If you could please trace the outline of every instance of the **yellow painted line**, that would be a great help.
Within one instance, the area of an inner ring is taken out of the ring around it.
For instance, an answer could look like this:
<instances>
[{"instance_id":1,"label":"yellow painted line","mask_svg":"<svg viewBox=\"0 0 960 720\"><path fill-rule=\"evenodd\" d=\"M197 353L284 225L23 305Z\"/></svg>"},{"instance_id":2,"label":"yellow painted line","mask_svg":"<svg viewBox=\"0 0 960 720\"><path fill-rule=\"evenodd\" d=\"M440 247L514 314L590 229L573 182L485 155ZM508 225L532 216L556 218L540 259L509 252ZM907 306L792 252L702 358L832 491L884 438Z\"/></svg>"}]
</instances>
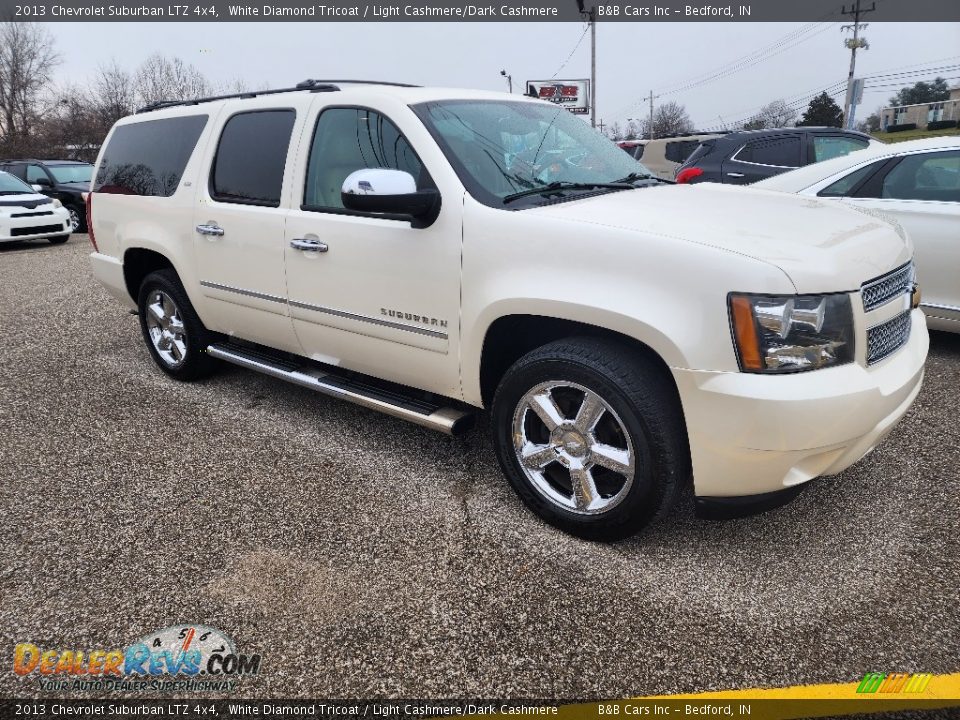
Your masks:
<instances>
[{"instance_id":1,"label":"yellow painted line","mask_svg":"<svg viewBox=\"0 0 960 720\"><path fill-rule=\"evenodd\" d=\"M775 688L748 688L696 693L642 696L599 703L587 703L551 708L542 715L557 720L630 720L634 718L728 717L755 720L796 720L804 718L834 717L906 710L932 710L944 708L960 707L960 673L933 675L923 692L914 693L896 692L857 693L862 677L853 682L804 685ZM497 712L496 717L507 718L510 714Z\"/></svg>"},{"instance_id":2,"label":"yellow painted line","mask_svg":"<svg viewBox=\"0 0 960 720\"><path fill-rule=\"evenodd\" d=\"M960 673L933 676L923 693L887 693L857 694L856 690L860 682L805 685L776 688L751 688L689 694L658 695L633 698L639 700L757 700L761 699L780 700L863 700L868 701L876 699L893 700L960 700Z\"/></svg>"}]
</instances>

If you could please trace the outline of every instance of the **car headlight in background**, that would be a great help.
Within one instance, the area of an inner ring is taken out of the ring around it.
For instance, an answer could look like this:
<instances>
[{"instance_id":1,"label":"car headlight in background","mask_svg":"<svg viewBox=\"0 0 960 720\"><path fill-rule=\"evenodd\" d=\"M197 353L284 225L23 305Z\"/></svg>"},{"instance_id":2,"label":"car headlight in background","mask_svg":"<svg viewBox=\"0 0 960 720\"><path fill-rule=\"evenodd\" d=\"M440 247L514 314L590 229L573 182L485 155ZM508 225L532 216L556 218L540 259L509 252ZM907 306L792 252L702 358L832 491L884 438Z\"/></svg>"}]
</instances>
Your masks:
<instances>
[{"instance_id":1,"label":"car headlight in background","mask_svg":"<svg viewBox=\"0 0 960 720\"><path fill-rule=\"evenodd\" d=\"M62 203L61 201L57 199L53 199L52 201L54 208L60 208L62 207Z\"/></svg>"},{"instance_id":2,"label":"car headlight in background","mask_svg":"<svg viewBox=\"0 0 960 720\"><path fill-rule=\"evenodd\" d=\"M815 296L797 295L778 296L731 293L729 297L729 308L734 342L741 371L747 372L776 374L796 372L844 364L853 361L855 345L850 294L835 294Z\"/></svg>"},{"instance_id":3,"label":"car headlight in background","mask_svg":"<svg viewBox=\"0 0 960 720\"><path fill-rule=\"evenodd\" d=\"M81 197L84 202L86 201L89 194L88 192L81 192Z\"/></svg>"}]
</instances>

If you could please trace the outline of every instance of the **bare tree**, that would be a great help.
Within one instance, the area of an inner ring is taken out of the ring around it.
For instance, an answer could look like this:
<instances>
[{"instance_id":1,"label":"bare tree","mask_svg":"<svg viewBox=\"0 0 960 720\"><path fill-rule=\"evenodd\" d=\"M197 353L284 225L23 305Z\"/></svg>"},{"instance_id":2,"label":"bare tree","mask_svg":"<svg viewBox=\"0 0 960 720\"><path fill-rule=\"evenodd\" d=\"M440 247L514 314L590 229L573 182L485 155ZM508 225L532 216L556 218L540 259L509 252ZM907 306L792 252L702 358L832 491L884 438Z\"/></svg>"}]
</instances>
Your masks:
<instances>
[{"instance_id":1,"label":"bare tree","mask_svg":"<svg viewBox=\"0 0 960 720\"><path fill-rule=\"evenodd\" d=\"M202 73L194 66L177 57L167 58L158 52L146 59L136 72L134 81L139 103L144 105L165 100L185 100L210 94L210 84Z\"/></svg>"},{"instance_id":2,"label":"bare tree","mask_svg":"<svg viewBox=\"0 0 960 720\"><path fill-rule=\"evenodd\" d=\"M620 141L624 138L624 134L621 127L619 123L615 121L609 126L608 135L612 141Z\"/></svg>"},{"instance_id":3,"label":"bare tree","mask_svg":"<svg viewBox=\"0 0 960 720\"><path fill-rule=\"evenodd\" d=\"M32 130L46 109L43 104L44 95L50 86L53 72L60 61L51 35L43 26L33 23L5 22L0 24L0 138L9 149L24 147L29 144Z\"/></svg>"},{"instance_id":4,"label":"bare tree","mask_svg":"<svg viewBox=\"0 0 960 720\"><path fill-rule=\"evenodd\" d=\"M108 63L99 66L90 84L88 92L90 103L99 121L104 127L104 133L120 118L130 114L136 109L136 91L133 78L130 73L114 59Z\"/></svg>"},{"instance_id":5,"label":"bare tree","mask_svg":"<svg viewBox=\"0 0 960 720\"><path fill-rule=\"evenodd\" d=\"M798 110L787 105L783 100L775 100L764 106L760 111L744 124L744 129L759 129L785 127L792 126L798 115Z\"/></svg>"},{"instance_id":6,"label":"bare tree","mask_svg":"<svg viewBox=\"0 0 960 720\"><path fill-rule=\"evenodd\" d=\"M653 131L651 136L650 118L644 120L642 130L644 137L663 137L693 132L693 125L683 105L675 101L671 101L658 106L653 113Z\"/></svg>"}]
</instances>

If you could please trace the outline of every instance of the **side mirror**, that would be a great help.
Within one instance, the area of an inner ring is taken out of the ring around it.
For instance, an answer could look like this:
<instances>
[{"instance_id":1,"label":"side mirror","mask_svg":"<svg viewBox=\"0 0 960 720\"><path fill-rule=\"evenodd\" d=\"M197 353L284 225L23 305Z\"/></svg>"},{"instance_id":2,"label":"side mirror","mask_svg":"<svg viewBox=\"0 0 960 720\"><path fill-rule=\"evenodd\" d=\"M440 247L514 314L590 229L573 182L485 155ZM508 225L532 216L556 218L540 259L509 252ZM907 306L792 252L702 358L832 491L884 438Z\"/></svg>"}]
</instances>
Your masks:
<instances>
[{"instance_id":1,"label":"side mirror","mask_svg":"<svg viewBox=\"0 0 960 720\"><path fill-rule=\"evenodd\" d=\"M52 185L51 181L45 177L40 177L36 179L36 184L42 187L51 187Z\"/></svg>"},{"instance_id":2,"label":"side mirror","mask_svg":"<svg viewBox=\"0 0 960 720\"><path fill-rule=\"evenodd\" d=\"M42 186L39 184L32 184L31 187L34 191L38 193L42 191Z\"/></svg>"},{"instance_id":3,"label":"side mirror","mask_svg":"<svg viewBox=\"0 0 960 720\"><path fill-rule=\"evenodd\" d=\"M346 178L342 186L341 196L343 204L346 209L363 212L408 216L418 222L417 226L424 227L432 223L439 213L440 203L440 194L436 189L417 190L415 180L412 175L404 171L390 169L379 168L357 170Z\"/></svg>"}]
</instances>

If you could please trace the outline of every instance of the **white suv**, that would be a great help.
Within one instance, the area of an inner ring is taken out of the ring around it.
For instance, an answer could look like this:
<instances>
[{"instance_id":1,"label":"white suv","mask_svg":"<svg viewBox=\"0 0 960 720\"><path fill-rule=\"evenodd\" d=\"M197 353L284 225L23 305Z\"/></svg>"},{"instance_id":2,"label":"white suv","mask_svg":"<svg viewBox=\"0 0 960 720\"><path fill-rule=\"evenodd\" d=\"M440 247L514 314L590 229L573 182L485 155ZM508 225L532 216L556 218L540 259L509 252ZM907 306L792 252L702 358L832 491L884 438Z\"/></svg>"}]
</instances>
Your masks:
<instances>
[{"instance_id":1,"label":"white suv","mask_svg":"<svg viewBox=\"0 0 960 720\"><path fill-rule=\"evenodd\" d=\"M874 217L810 198L718 185L675 186L652 179L644 167L573 115L547 102L496 93L339 81L307 81L290 90L155 105L118 122L104 143L88 203L94 274L118 300L137 310L147 347L160 369L179 381L201 378L223 360L453 434L464 432L480 407L489 409L497 455L505 474L527 506L551 524L587 538L623 538L665 512L691 473L700 514L733 514L783 503L815 476L840 472L870 451L904 414L920 390L928 340L923 314L915 308L910 242L891 225Z\"/></svg>"}]
</instances>

